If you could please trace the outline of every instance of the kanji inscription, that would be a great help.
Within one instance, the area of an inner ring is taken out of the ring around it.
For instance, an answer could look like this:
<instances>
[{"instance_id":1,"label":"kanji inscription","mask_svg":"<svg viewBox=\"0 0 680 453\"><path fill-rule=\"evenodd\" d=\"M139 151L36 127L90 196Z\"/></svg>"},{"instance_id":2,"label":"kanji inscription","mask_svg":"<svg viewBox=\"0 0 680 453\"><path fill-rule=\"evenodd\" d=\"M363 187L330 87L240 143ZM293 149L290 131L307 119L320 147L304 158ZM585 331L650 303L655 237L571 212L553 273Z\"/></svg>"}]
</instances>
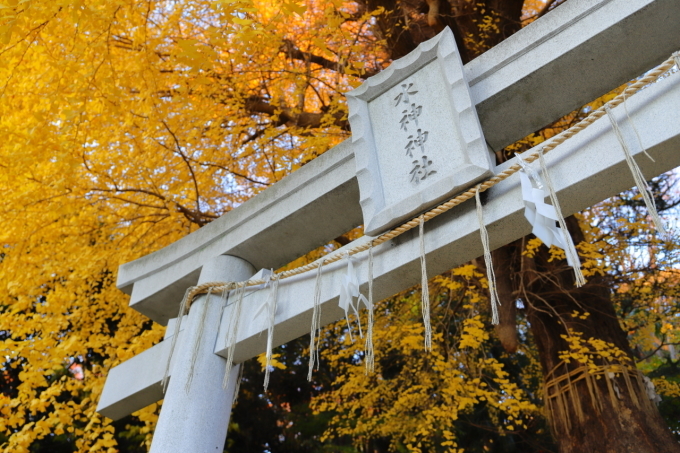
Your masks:
<instances>
[{"instance_id":1,"label":"kanji inscription","mask_svg":"<svg viewBox=\"0 0 680 453\"><path fill-rule=\"evenodd\" d=\"M463 69L451 31L446 29L438 36L420 45L414 52L395 62L381 73L371 78L360 87L347 94L357 170L365 230L370 235L377 234L397 225L458 191L492 175L493 162L487 149L463 73Z\"/></svg>"},{"instance_id":2,"label":"kanji inscription","mask_svg":"<svg viewBox=\"0 0 680 453\"><path fill-rule=\"evenodd\" d=\"M412 168L409 173L410 177L410 182L418 184L429 176L436 174L436 170L433 169L432 162L425 153L425 145L429 132L418 128L415 134L412 134L407 137L408 142L405 147L407 157L414 158L414 150L420 150L422 155L421 158L416 157L412 162ZM423 107L415 103L411 103L409 96L417 94L417 90L413 89L414 83L401 83L402 92L395 97L398 107L400 102L411 105L407 109L402 112L403 115L400 121L401 127L404 131L408 132L407 125L412 122L417 128L418 124L418 118L422 111Z\"/></svg>"}]
</instances>

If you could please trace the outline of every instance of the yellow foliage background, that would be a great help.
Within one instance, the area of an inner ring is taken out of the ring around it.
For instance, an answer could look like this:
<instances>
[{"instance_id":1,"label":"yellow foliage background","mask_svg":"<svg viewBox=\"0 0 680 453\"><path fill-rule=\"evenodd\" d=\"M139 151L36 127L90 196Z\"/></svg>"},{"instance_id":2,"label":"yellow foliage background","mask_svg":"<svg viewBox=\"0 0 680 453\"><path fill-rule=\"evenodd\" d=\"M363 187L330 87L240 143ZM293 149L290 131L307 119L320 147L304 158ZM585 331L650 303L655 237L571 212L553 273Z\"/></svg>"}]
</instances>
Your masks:
<instances>
[{"instance_id":1,"label":"yellow foliage background","mask_svg":"<svg viewBox=\"0 0 680 453\"><path fill-rule=\"evenodd\" d=\"M78 452L118 452L112 424L94 412L108 369L144 351L161 339L165 329L127 307L127 297L114 287L118 266L168 245L237 206L347 137L343 93L361 82L360 78L388 64L384 38L366 31L381 10L363 12L355 3L336 0L317 2L234 0L175 2L146 0L1 0L0 5L0 235L0 287L5 289L0 302L0 349L4 358L0 372L8 391L0 394L0 445L3 452L26 453L34 441L50 436L70 435ZM489 337L484 278L472 264L433 279L431 293L455 302L455 318L439 313L451 325L437 330L434 353L423 354L418 292L413 290L381 303L376 323L376 361L397 356L401 368L395 379L383 379L386 369L366 376L356 348L350 345L340 323L327 331L344 342L327 344L322 354L342 375L329 393L314 401L314 411L336 413L326 438L349 435L360 444L371 434L392 436L410 451L420 451L435 442L460 452L452 423L480 402L487 402L500 430L519 430L539 411L500 363L486 352ZM635 301L633 308L621 304L622 324L644 351L678 341L677 273L658 263L665 270L648 275L635 270L642 257L631 255L629 235L650 229L643 217L622 217L614 229L598 226L619 201L583 213L582 224L590 225L588 243L579 245L587 276L623 268L615 295ZM135 414L142 427L139 433L149 443L160 405L153 405ZM661 394L678 397L678 382L660 377L654 380ZM675 262L666 245L651 237L644 250L664 251L666 262ZM540 376L534 351L526 349L527 375ZM539 143L551 134L529 136L519 147ZM320 56L332 65L286 55ZM541 243L530 241L525 253L531 255ZM77 378L73 365L80 365L85 376ZM482 27L492 33L496 23L491 20ZM573 359L582 345L574 339ZM455 335L453 340L442 341L443 332ZM652 371L659 364L643 363ZM610 239L615 229L620 239Z\"/></svg>"}]
</instances>

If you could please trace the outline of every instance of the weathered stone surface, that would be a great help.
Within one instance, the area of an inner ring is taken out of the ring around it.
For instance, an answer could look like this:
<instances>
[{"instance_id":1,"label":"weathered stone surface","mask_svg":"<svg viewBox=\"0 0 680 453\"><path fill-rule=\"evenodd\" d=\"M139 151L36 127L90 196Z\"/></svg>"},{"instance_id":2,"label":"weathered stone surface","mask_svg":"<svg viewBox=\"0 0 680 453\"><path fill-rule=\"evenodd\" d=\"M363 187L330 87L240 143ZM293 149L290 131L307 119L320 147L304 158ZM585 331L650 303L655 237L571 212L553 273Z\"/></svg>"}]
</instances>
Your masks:
<instances>
[{"instance_id":1,"label":"weathered stone surface","mask_svg":"<svg viewBox=\"0 0 680 453\"><path fill-rule=\"evenodd\" d=\"M187 288L196 284L202 264L211 258L224 254L241 257L257 268L277 268L344 233L362 223L351 143L346 141L267 189L247 202L207 225L167 247L139 259L123 265L119 268L118 287L131 294L131 306L160 324L165 324L176 315L181 300Z\"/></svg>"},{"instance_id":2,"label":"weathered stone surface","mask_svg":"<svg viewBox=\"0 0 680 453\"><path fill-rule=\"evenodd\" d=\"M497 150L534 131L659 63L680 47L680 34L676 32L680 17L680 1L671 0L570 0L465 66L465 71L487 142ZM117 286L132 295L131 306L163 325L176 314L178 306L187 287L196 284L203 263L214 256L229 254L241 257L259 268L277 268L360 224L362 219L352 146L347 140L233 211L165 249L120 266Z\"/></svg>"},{"instance_id":3,"label":"weathered stone surface","mask_svg":"<svg viewBox=\"0 0 680 453\"><path fill-rule=\"evenodd\" d=\"M98 403L97 412L113 420L117 420L158 401L164 398L161 384L170 351L171 341L163 341L158 344L136 356L113 368L109 371L106 382ZM180 331L179 342L181 342L184 334Z\"/></svg>"},{"instance_id":4,"label":"weathered stone surface","mask_svg":"<svg viewBox=\"0 0 680 453\"><path fill-rule=\"evenodd\" d=\"M539 129L659 64L680 47L680 34L677 30L680 19L680 1L674 0L569 0L466 65L466 75L484 132L486 140L493 150L498 150Z\"/></svg>"},{"instance_id":5,"label":"weathered stone surface","mask_svg":"<svg viewBox=\"0 0 680 453\"><path fill-rule=\"evenodd\" d=\"M488 151L464 74L463 66L451 30L447 28L437 36L421 44L410 54L394 62L382 72L347 94L350 120L365 234L374 236L396 226L440 201L492 175L496 160Z\"/></svg>"}]
</instances>

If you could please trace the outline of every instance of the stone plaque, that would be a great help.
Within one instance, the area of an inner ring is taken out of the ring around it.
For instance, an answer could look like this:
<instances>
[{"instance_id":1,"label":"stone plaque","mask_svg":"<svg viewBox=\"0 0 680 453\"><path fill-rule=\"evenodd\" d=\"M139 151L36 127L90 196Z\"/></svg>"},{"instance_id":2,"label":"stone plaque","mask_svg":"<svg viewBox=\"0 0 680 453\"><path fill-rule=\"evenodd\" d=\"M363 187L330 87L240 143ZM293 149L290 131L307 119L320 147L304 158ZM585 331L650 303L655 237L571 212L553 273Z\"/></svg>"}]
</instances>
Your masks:
<instances>
[{"instance_id":1,"label":"stone plaque","mask_svg":"<svg viewBox=\"0 0 680 453\"><path fill-rule=\"evenodd\" d=\"M421 44L410 54L392 63L386 70L371 78L347 95L362 209L366 234L374 236L396 226L466 188L493 175L494 158L487 147L464 74L463 67L451 30L447 28L437 36Z\"/></svg>"}]
</instances>

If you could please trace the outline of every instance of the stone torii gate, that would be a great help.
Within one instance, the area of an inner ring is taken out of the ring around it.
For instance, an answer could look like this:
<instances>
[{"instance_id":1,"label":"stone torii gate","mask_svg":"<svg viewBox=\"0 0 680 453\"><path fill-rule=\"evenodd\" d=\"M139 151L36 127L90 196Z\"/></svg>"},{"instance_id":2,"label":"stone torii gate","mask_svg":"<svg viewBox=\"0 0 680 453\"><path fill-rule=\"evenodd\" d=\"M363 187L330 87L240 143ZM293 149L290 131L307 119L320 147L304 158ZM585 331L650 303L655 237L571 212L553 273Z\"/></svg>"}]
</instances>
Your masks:
<instances>
[{"instance_id":1,"label":"stone torii gate","mask_svg":"<svg viewBox=\"0 0 680 453\"><path fill-rule=\"evenodd\" d=\"M115 420L165 398L150 451L158 453L223 451L239 365L232 369L229 389L222 389L231 304L220 319L221 306L201 296L194 303L177 341L167 393L162 393L161 382L170 353L172 326L187 287L210 281L242 281L252 277L258 269L278 268L363 223L369 232L380 232L451 194L449 189L412 203L410 207L390 211L391 200L373 201L378 206L368 215L365 177L356 171L368 166L355 161L366 152L354 129L355 142L347 140L236 209L168 247L119 267L118 287L131 295L130 305L154 321L169 326L163 342L110 370L98 407L99 413ZM477 113L486 144L493 150L499 150L658 64L680 48L680 3L675 0L570 0L465 66L460 73L470 89L471 108ZM565 217L631 187L633 180L610 121L605 116L545 156ZM643 145L656 160L639 159L640 167L647 178L680 166L680 74L673 74L627 100L627 109L638 128ZM433 275L483 255L474 203L465 203L427 223L425 250L429 272ZM416 230L374 248L374 298L380 300L416 284L420 281L420 248ZM489 189L484 212L492 250L530 233L531 225L525 220L519 178L515 175ZM277 346L310 332L315 288L315 273L310 272L280 281L273 345ZM266 351L267 325L253 317L270 292L255 287L246 294L233 362L240 363ZM324 267L321 297L321 326L345 316L337 301L347 266L340 262ZM408 77L429 77L432 60L406 56L421 65L409 66ZM638 144L621 106L613 111L629 144ZM378 94L394 101L393 90L406 96L417 88L400 87L401 77ZM515 164L515 159L470 177L467 184ZM356 264L362 293L367 289L367 264L364 259ZM395 129L409 139L418 129L402 130L398 121ZM335 253L370 241L364 236ZM433 116L428 124L431 131L443 129ZM430 103L440 94L420 91ZM400 141L394 158L406 158ZM373 151L379 158L381 151L378 137ZM643 152L639 147L630 146L635 157ZM434 133L424 143L436 144ZM203 332L198 325L206 313ZM441 169L439 175L444 178L449 170ZM193 375L188 365L195 358Z\"/></svg>"}]
</instances>

